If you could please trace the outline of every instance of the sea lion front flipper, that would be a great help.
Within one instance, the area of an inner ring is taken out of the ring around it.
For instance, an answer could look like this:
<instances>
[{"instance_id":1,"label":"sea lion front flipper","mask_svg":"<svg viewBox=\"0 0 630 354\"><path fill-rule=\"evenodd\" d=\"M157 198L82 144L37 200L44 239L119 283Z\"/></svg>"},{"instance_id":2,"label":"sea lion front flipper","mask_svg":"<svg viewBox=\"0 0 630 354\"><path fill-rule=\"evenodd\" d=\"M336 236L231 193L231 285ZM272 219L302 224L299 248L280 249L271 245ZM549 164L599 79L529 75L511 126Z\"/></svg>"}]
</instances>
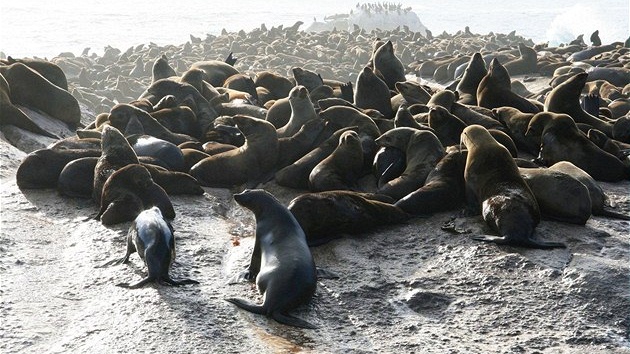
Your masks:
<instances>
[{"instance_id":1,"label":"sea lion front flipper","mask_svg":"<svg viewBox=\"0 0 630 354\"><path fill-rule=\"evenodd\" d=\"M503 245L508 243L507 242L507 238L503 237L488 235L477 235L472 237L473 240L481 241L486 242L490 242Z\"/></svg>"},{"instance_id":2,"label":"sea lion front flipper","mask_svg":"<svg viewBox=\"0 0 630 354\"><path fill-rule=\"evenodd\" d=\"M278 312L271 313L272 318L278 322L283 324L301 328L310 329L316 329L319 328L301 319L292 316L287 314L283 314Z\"/></svg>"},{"instance_id":3,"label":"sea lion front flipper","mask_svg":"<svg viewBox=\"0 0 630 354\"><path fill-rule=\"evenodd\" d=\"M317 274L317 278L326 279L339 279L340 277L339 275L331 271L318 267L316 267Z\"/></svg>"}]
</instances>

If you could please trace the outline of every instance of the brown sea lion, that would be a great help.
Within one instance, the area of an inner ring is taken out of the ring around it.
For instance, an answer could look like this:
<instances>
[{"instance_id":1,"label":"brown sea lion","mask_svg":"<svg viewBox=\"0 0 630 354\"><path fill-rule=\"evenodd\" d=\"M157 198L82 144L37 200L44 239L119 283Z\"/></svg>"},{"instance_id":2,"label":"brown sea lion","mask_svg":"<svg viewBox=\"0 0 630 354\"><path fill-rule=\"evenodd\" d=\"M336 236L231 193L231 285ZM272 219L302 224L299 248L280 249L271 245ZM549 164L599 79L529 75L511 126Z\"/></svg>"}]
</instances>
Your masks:
<instances>
[{"instance_id":1,"label":"brown sea lion","mask_svg":"<svg viewBox=\"0 0 630 354\"><path fill-rule=\"evenodd\" d=\"M247 116L238 115L233 117L238 127L243 133L246 140L244 145L236 149L227 151L202 160L191 168L190 174L197 179L202 186L215 187L231 187L248 182L251 184L263 182L272 171L276 164L278 153L278 141L275 127L267 121Z\"/></svg>"},{"instance_id":2,"label":"brown sea lion","mask_svg":"<svg viewBox=\"0 0 630 354\"><path fill-rule=\"evenodd\" d=\"M528 126L527 136L541 134L541 145L538 159L546 166L550 166L559 161L569 161L582 169L597 180L613 182L630 178L630 167L626 166L616 157L602 150L579 131L573 119L569 115L549 112L541 112L533 117Z\"/></svg>"},{"instance_id":3,"label":"brown sea lion","mask_svg":"<svg viewBox=\"0 0 630 354\"><path fill-rule=\"evenodd\" d=\"M279 138L288 137L292 136L299 131L303 124L311 120L319 118L310 99L308 91L304 86L296 86L289 92L289 102L291 109L291 115L287 124L276 130Z\"/></svg>"},{"instance_id":4,"label":"brown sea lion","mask_svg":"<svg viewBox=\"0 0 630 354\"><path fill-rule=\"evenodd\" d=\"M379 146L392 147L405 151L406 155L406 167L404 172L398 177L388 182L378 189L378 193L387 195L397 200L419 188L424 184L427 177L430 172L442 158L445 154L444 148L436 135L429 131L419 130L412 128L403 127L396 128L380 136L376 141Z\"/></svg>"},{"instance_id":5,"label":"brown sea lion","mask_svg":"<svg viewBox=\"0 0 630 354\"><path fill-rule=\"evenodd\" d=\"M59 177L65 166L72 161L85 157L97 157L101 155L101 149L41 149L28 154L22 161L18 167L16 174L16 182L19 188L26 189L55 188Z\"/></svg>"},{"instance_id":6,"label":"brown sea lion","mask_svg":"<svg viewBox=\"0 0 630 354\"><path fill-rule=\"evenodd\" d=\"M401 61L394 53L393 43L389 40L378 48L373 55L373 66L375 74L382 78L390 90L396 90L395 83L406 81L404 67ZM387 115L384 111L382 113Z\"/></svg>"},{"instance_id":7,"label":"brown sea lion","mask_svg":"<svg viewBox=\"0 0 630 354\"><path fill-rule=\"evenodd\" d=\"M204 80L211 84L212 86L217 87L222 86L229 77L236 74L239 74L239 71L232 66L222 61L216 60L210 60L208 61L202 61L196 62L191 65L191 68L199 69L205 72Z\"/></svg>"},{"instance_id":8,"label":"brown sea lion","mask_svg":"<svg viewBox=\"0 0 630 354\"><path fill-rule=\"evenodd\" d=\"M506 62L504 65L505 68L511 76L535 73L537 72L537 55L536 51L532 48L528 47L524 44L519 42L518 45L520 56L519 58Z\"/></svg>"},{"instance_id":9,"label":"brown sea lion","mask_svg":"<svg viewBox=\"0 0 630 354\"><path fill-rule=\"evenodd\" d=\"M394 113L391 106L390 93L389 89L386 83L373 73L372 68L366 67L358 74L354 98L354 104L358 107L364 109L372 108L377 110L383 114L384 116L389 118L393 117Z\"/></svg>"},{"instance_id":10,"label":"brown sea lion","mask_svg":"<svg viewBox=\"0 0 630 354\"><path fill-rule=\"evenodd\" d=\"M290 137L278 139L279 149L279 154L276 168L281 169L293 163L305 155L313 149L315 141L324 128L324 123L321 119L317 118L304 123L299 131Z\"/></svg>"},{"instance_id":11,"label":"brown sea lion","mask_svg":"<svg viewBox=\"0 0 630 354\"><path fill-rule=\"evenodd\" d=\"M566 247L563 243L542 241L531 239L540 220L540 212L535 197L521 176L516 165L506 148L496 142L485 128L477 125L472 125L463 130L461 140L468 150L464 175L468 208L477 211L481 211L484 221L501 236L492 236L486 235L475 237L473 239L489 242L534 248L545 248Z\"/></svg>"},{"instance_id":12,"label":"brown sea lion","mask_svg":"<svg viewBox=\"0 0 630 354\"><path fill-rule=\"evenodd\" d=\"M353 190L357 188L357 180L361 176L363 165L363 153L358 134L353 131L347 131L340 136L338 147L327 157L315 166L309 175L309 186L310 190L315 192L331 190Z\"/></svg>"},{"instance_id":13,"label":"brown sea lion","mask_svg":"<svg viewBox=\"0 0 630 354\"><path fill-rule=\"evenodd\" d=\"M477 103L477 91L480 81L486 76L487 72L486 66L480 53L476 52L471 58L467 66L461 79L457 85L456 89L459 94L459 102L463 104L476 105Z\"/></svg>"},{"instance_id":14,"label":"brown sea lion","mask_svg":"<svg viewBox=\"0 0 630 354\"><path fill-rule=\"evenodd\" d=\"M295 198L289 203L288 208L294 216L304 231L309 246L316 246L324 244L334 239L341 237L341 234L358 234L368 232L380 226L401 223L407 221L410 216L399 208L388 203L383 202L371 194L340 190L303 194Z\"/></svg>"},{"instance_id":15,"label":"brown sea lion","mask_svg":"<svg viewBox=\"0 0 630 354\"><path fill-rule=\"evenodd\" d=\"M511 84L510 77L506 69L499 62L495 57L492 61L489 67L488 74L483 78L479 84L477 92L477 101L479 106L491 109L506 106L514 107L525 113L536 113L540 111L533 103L511 91Z\"/></svg>"},{"instance_id":16,"label":"brown sea lion","mask_svg":"<svg viewBox=\"0 0 630 354\"><path fill-rule=\"evenodd\" d=\"M117 170L129 164L138 164L139 162L136 154L131 146L119 130L111 126L105 126L102 132L101 139L101 154L95 167L94 178L93 200L98 204L100 204L103 186L111 174Z\"/></svg>"}]
</instances>

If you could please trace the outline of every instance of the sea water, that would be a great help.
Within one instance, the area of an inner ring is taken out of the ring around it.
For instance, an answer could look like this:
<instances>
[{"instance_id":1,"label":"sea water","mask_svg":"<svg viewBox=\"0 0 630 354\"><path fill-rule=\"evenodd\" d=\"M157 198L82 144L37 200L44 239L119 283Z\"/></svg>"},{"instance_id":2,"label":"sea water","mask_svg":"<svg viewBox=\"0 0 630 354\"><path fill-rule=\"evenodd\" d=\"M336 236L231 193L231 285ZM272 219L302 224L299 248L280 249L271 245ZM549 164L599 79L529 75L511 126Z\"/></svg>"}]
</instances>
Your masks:
<instances>
[{"instance_id":1,"label":"sea water","mask_svg":"<svg viewBox=\"0 0 630 354\"><path fill-rule=\"evenodd\" d=\"M37 56L50 58L62 52L72 52L78 55L87 47L101 55L104 47L108 45L124 50L130 46L152 42L161 45L186 43L190 34L204 38L206 34L218 34L224 28L230 31L251 30L265 23L268 27L282 25L289 26L299 20L304 22L303 30L316 19L320 21L327 15L348 13L356 10L357 0L278 0L270 1L248 0L229 1L199 0L164 1L152 0L58 0L54 1L38 0L2 1L0 3L0 52L17 57ZM584 34L586 44L593 30L599 29L602 42L625 41L630 34L630 0L624 0L530 0L478 0L474 1L452 0L416 0L395 2L416 12L424 25L434 34L455 32L469 26L473 33L484 34L489 32L506 33L513 31L538 43L549 42L551 46L570 41L580 34Z\"/></svg>"}]
</instances>

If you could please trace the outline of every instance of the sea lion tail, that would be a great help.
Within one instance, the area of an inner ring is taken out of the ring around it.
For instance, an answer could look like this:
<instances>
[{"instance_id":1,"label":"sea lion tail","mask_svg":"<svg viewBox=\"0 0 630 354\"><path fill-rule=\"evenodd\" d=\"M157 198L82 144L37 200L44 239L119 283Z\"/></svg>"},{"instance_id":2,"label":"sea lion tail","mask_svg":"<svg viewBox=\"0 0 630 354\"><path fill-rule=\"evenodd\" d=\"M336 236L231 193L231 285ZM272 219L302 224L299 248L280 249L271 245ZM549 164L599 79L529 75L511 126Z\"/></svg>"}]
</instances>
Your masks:
<instances>
[{"instance_id":1,"label":"sea lion tail","mask_svg":"<svg viewBox=\"0 0 630 354\"><path fill-rule=\"evenodd\" d=\"M244 300L236 298L229 298L225 300L247 311L257 314L266 315L266 310L263 305L255 305L248 302Z\"/></svg>"},{"instance_id":2,"label":"sea lion tail","mask_svg":"<svg viewBox=\"0 0 630 354\"><path fill-rule=\"evenodd\" d=\"M272 318L278 322L287 325L301 328L310 329L316 329L319 328L313 325L308 322L293 316L287 314L283 314L279 312L275 312L271 314Z\"/></svg>"}]
</instances>

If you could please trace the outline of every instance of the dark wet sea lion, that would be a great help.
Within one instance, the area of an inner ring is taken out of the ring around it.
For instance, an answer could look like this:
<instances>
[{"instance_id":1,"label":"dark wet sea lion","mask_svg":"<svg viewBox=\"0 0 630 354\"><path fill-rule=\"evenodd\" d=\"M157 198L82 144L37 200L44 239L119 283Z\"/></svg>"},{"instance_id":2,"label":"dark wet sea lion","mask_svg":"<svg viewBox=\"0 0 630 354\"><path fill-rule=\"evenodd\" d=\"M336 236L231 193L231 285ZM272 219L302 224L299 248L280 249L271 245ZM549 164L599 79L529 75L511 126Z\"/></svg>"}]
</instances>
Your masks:
<instances>
[{"instance_id":1,"label":"dark wet sea lion","mask_svg":"<svg viewBox=\"0 0 630 354\"><path fill-rule=\"evenodd\" d=\"M180 149L174 144L165 140L156 138L149 135L133 135L126 138L138 157L143 156L151 156L164 162L169 170L178 171L184 171L185 167L183 155Z\"/></svg>"},{"instance_id":2,"label":"dark wet sea lion","mask_svg":"<svg viewBox=\"0 0 630 354\"><path fill-rule=\"evenodd\" d=\"M480 82L487 73L487 70L481 54L477 52L471 58L460 81L457 86L456 89L459 94L459 102L463 104L476 105L477 103L477 89Z\"/></svg>"},{"instance_id":3,"label":"dark wet sea lion","mask_svg":"<svg viewBox=\"0 0 630 354\"><path fill-rule=\"evenodd\" d=\"M269 193L263 190L247 190L234 196L237 203L253 212L256 218L256 237L250 264L247 271L240 277L250 281L255 281L259 291L263 296L263 305L255 305L241 299L231 298L226 300L248 311L258 314L263 314L287 325L313 329L317 327L305 321L287 314L292 310L301 305L308 303L314 295L317 284L317 271L310 251L307 244L304 232L291 212Z\"/></svg>"},{"instance_id":4,"label":"dark wet sea lion","mask_svg":"<svg viewBox=\"0 0 630 354\"><path fill-rule=\"evenodd\" d=\"M95 167L98 161L98 157L84 157L68 162L59 175L57 186L58 191L63 195L71 197L84 198L92 198L93 189L94 187L94 177Z\"/></svg>"},{"instance_id":5,"label":"dark wet sea lion","mask_svg":"<svg viewBox=\"0 0 630 354\"><path fill-rule=\"evenodd\" d=\"M364 109L372 108L377 110L382 113L385 117L389 118L393 117L394 113L391 106L390 93L389 89L386 83L377 76L374 73L370 67L365 67L357 77L354 99L354 104L358 107Z\"/></svg>"},{"instance_id":6,"label":"dark wet sea lion","mask_svg":"<svg viewBox=\"0 0 630 354\"><path fill-rule=\"evenodd\" d=\"M540 212L535 197L521 176L516 165L506 148L496 142L485 128L477 125L473 125L466 128L462 134L462 143L468 148L468 153L464 175L468 208L476 211L480 210L485 222L500 236L492 236L486 235L473 238L477 240L533 248L545 248L566 247L563 243L533 240L532 236L536 227L540 221Z\"/></svg>"},{"instance_id":7,"label":"dark wet sea lion","mask_svg":"<svg viewBox=\"0 0 630 354\"><path fill-rule=\"evenodd\" d=\"M121 283L116 285L132 289L141 287L151 282L164 283L174 286L189 284L198 284L197 280L185 279L175 280L170 277L169 270L175 259L175 243L174 230L170 223L162 216L161 210L155 206L140 213L134 220L127 234L127 244L125 256L121 259L111 263L128 263L131 254L136 251L147 267L148 273L147 277L133 284Z\"/></svg>"},{"instance_id":8,"label":"dark wet sea lion","mask_svg":"<svg viewBox=\"0 0 630 354\"><path fill-rule=\"evenodd\" d=\"M303 194L293 199L289 204L288 208L295 217L304 231L309 246L317 246L328 242L333 239L341 237L341 234L358 234L368 232L379 226L401 223L407 221L410 216L399 208L376 199L373 195L342 190Z\"/></svg>"}]
</instances>

